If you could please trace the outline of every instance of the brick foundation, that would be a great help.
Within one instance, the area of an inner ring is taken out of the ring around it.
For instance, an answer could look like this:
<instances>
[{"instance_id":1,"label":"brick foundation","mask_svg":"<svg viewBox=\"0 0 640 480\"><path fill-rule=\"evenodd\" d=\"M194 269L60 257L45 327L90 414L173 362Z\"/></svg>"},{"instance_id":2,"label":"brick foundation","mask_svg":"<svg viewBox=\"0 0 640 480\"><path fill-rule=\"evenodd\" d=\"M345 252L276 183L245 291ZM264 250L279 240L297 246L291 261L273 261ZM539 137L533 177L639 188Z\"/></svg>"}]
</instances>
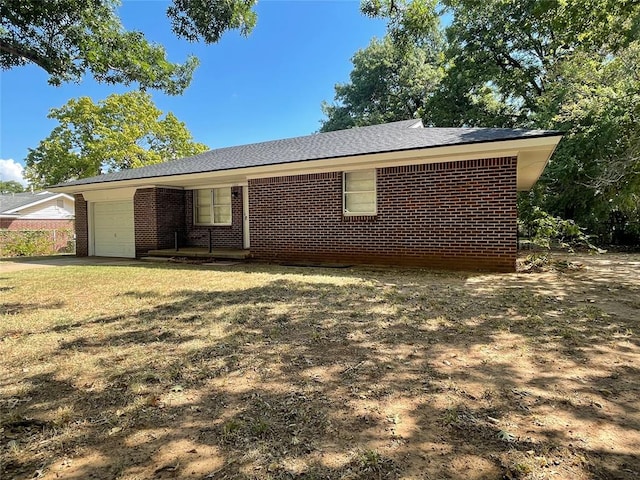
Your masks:
<instances>
[{"instance_id":1,"label":"brick foundation","mask_svg":"<svg viewBox=\"0 0 640 480\"><path fill-rule=\"evenodd\" d=\"M254 258L271 261L329 261L354 263L414 265L452 269L514 271L516 257L516 157L385 168L377 170L377 216L343 217L342 212L342 173L338 172L249 180L251 238L251 253Z\"/></svg>"}]
</instances>

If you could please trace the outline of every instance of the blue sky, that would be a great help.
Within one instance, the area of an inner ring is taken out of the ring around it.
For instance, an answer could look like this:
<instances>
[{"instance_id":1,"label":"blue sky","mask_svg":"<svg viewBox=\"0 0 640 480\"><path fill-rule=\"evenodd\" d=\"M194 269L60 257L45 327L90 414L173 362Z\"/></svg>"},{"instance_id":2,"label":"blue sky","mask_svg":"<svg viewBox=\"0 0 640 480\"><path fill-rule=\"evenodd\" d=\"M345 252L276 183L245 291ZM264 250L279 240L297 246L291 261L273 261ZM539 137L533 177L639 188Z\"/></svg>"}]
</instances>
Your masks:
<instances>
[{"instance_id":1,"label":"blue sky","mask_svg":"<svg viewBox=\"0 0 640 480\"><path fill-rule=\"evenodd\" d=\"M171 97L155 91L151 92L157 106L165 112L171 111L186 124L196 140L214 148L309 134L318 130L322 116L320 105L323 100L332 101L334 83L347 81L351 70L350 58L357 50L366 46L374 36L380 38L385 33L385 22L367 18L359 13L359 0L311 1L304 0L288 1L262 0L257 6L258 22L252 34L245 38L234 32L227 33L217 45L193 44L176 38L172 33L165 12L168 2L161 0L125 0L120 9L121 18L126 28L144 32L148 39L164 45L171 61L181 62L191 53L201 61L191 84L183 96ZM29 148L35 148L51 131L57 122L45 118L51 108L62 106L71 98L90 95L96 102L113 93L121 93L136 88L98 84L88 77L81 83L52 87L47 84L48 75L34 65L0 72L0 177L8 181L19 172Z\"/></svg>"}]
</instances>

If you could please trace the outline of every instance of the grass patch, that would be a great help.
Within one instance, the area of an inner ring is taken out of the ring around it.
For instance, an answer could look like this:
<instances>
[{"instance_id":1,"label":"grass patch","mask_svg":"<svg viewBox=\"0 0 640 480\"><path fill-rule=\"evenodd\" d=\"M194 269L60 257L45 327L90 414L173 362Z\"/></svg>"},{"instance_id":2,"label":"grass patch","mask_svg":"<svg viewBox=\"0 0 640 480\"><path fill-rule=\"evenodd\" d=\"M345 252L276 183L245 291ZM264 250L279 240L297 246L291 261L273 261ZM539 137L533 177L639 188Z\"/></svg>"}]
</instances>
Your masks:
<instances>
[{"instance_id":1,"label":"grass patch","mask_svg":"<svg viewBox=\"0 0 640 480\"><path fill-rule=\"evenodd\" d=\"M582 264L580 269L551 269L534 274L485 275L406 270L353 268L333 269L241 265L220 269L186 265L74 266L0 273L0 360L4 370L0 385L0 478L207 478L274 479L465 478L470 471L478 478L635 478L640 472L636 446L640 443L640 343L634 333L638 331L640 283L639 257L606 255L571 259Z\"/></svg>"}]
</instances>

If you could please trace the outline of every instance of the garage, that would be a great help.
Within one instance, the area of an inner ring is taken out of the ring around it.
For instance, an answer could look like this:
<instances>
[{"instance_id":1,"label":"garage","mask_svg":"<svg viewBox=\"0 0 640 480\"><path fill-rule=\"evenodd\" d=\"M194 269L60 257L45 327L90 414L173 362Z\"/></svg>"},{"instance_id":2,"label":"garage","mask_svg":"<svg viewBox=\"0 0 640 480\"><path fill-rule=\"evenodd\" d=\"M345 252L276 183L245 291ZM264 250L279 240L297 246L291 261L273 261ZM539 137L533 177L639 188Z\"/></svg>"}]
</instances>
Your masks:
<instances>
[{"instance_id":1,"label":"garage","mask_svg":"<svg viewBox=\"0 0 640 480\"><path fill-rule=\"evenodd\" d=\"M132 199L124 201L100 202L93 203L93 244L94 248L93 255L97 256L112 257L120 257L135 258L135 250L134 215Z\"/></svg>"}]
</instances>

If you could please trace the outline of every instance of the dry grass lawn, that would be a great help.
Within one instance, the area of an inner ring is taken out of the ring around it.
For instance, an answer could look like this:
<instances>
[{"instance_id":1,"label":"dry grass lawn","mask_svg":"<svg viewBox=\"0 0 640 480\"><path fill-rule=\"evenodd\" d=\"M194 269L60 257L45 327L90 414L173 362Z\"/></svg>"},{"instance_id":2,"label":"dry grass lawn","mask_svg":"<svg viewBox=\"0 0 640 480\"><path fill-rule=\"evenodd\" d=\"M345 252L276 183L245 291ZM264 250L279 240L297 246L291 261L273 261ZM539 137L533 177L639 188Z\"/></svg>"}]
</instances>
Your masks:
<instances>
[{"instance_id":1,"label":"dry grass lawn","mask_svg":"<svg viewBox=\"0 0 640 480\"><path fill-rule=\"evenodd\" d=\"M573 257L542 273L497 274L445 273L422 270L294 268L251 264L228 267L207 267L187 265L72 266L0 273L0 478L129 479L173 478L258 479L636 479L640 474L640 255L608 255Z\"/></svg>"}]
</instances>

